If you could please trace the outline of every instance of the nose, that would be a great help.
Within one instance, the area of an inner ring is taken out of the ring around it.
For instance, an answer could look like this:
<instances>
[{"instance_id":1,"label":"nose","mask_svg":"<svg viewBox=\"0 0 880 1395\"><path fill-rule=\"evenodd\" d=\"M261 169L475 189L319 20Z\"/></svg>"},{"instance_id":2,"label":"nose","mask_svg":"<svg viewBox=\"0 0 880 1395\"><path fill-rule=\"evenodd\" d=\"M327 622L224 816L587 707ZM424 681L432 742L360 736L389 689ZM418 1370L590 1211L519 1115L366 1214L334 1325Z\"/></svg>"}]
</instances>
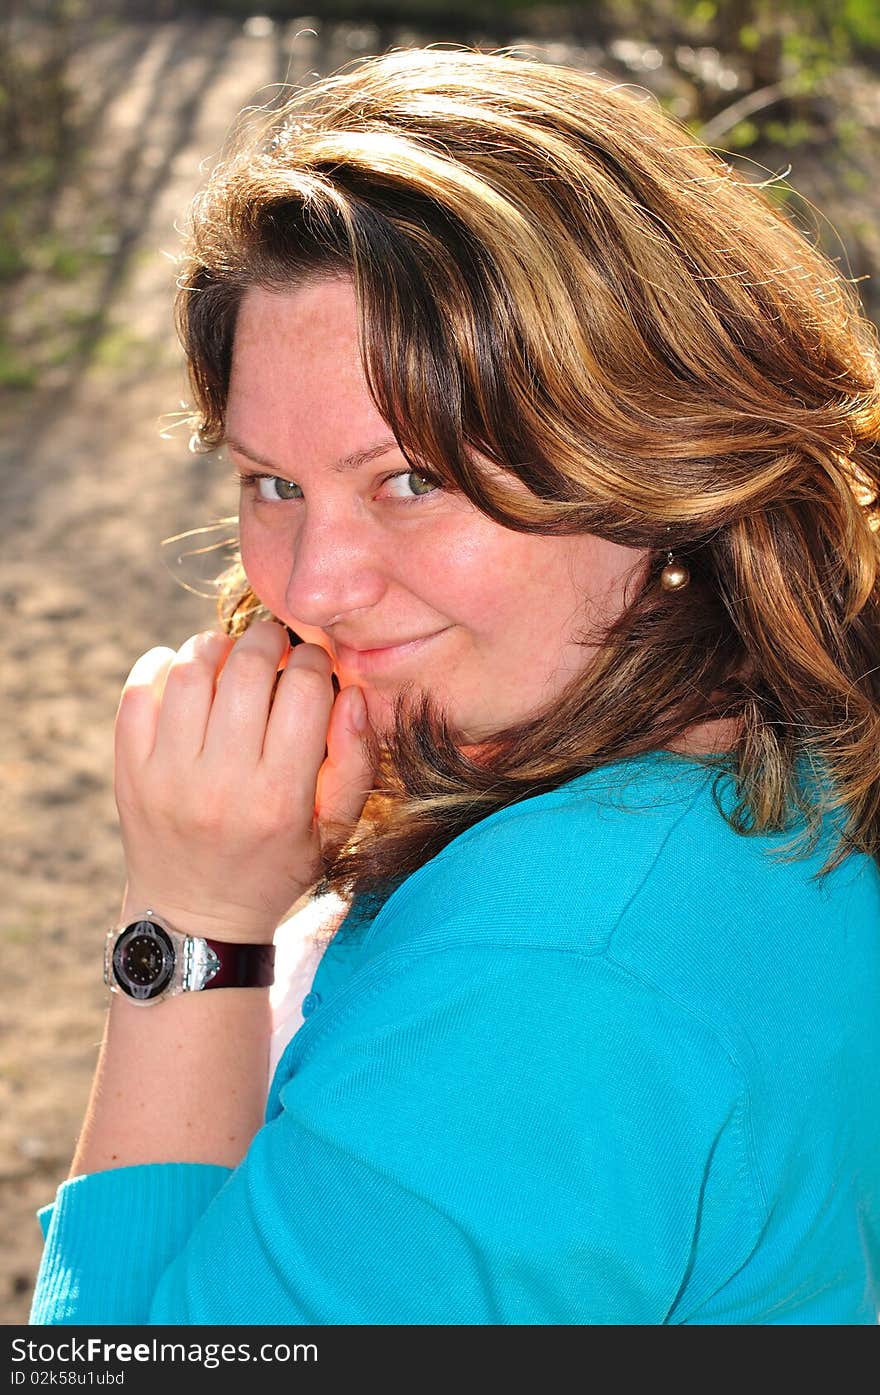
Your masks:
<instances>
[{"instance_id":1,"label":"nose","mask_svg":"<svg viewBox=\"0 0 880 1395\"><path fill-rule=\"evenodd\" d=\"M309 512L306 506L301 524L293 543L285 596L289 612L306 625L324 629L351 612L372 607L381 599L387 584L386 569L377 540L372 535L369 522L352 517L342 518L339 511Z\"/></svg>"}]
</instances>

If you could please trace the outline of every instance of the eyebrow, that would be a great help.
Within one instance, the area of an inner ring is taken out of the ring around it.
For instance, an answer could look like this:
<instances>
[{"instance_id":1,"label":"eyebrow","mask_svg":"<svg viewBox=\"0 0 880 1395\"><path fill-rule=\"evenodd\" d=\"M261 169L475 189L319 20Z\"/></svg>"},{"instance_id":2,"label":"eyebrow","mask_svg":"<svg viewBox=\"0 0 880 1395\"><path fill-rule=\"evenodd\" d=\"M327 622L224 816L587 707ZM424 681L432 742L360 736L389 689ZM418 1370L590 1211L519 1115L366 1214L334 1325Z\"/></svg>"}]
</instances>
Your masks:
<instances>
[{"instance_id":1,"label":"eyebrow","mask_svg":"<svg viewBox=\"0 0 880 1395\"><path fill-rule=\"evenodd\" d=\"M399 449L399 444L395 437L390 437L338 459L332 463L331 468L335 473L343 474L353 472L394 449ZM255 451L230 437L225 437L223 444L252 461L276 472L285 477L281 468Z\"/></svg>"}]
</instances>

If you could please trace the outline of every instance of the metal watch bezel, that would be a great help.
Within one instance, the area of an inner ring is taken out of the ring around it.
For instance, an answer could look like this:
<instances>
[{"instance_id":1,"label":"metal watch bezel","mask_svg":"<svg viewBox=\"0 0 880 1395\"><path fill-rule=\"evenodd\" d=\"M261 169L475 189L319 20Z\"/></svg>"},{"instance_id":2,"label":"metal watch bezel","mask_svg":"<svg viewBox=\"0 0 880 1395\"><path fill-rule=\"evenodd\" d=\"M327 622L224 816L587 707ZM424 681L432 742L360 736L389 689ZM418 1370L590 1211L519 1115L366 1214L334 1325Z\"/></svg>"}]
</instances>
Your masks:
<instances>
[{"instance_id":1,"label":"metal watch bezel","mask_svg":"<svg viewBox=\"0 0 880 1395\"><path fill-rule=\"evenodd\" d=\"M203 938L186 935L176 930L148 908L144 914L133 919L124 926L111 929L106 937L104 961L104 981L111 992L119 993L138 1006L148 1006L184 992L201 991L220 970L219 958ZM122 950L139 935L147 936L161 943L166 971L159 986L135 984L126 974L120 961Z\"/></svg>"}]
</instances>

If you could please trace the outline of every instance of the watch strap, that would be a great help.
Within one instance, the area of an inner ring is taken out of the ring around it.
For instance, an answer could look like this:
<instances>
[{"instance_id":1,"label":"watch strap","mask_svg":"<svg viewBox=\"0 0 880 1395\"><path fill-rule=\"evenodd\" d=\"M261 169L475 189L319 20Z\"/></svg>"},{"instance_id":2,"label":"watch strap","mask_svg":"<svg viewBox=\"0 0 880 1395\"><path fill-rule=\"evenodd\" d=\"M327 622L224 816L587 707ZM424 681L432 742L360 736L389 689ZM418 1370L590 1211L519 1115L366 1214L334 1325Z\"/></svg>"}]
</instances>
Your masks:
<instances>
[{"instance_id":1,"label":"watch strap","mask_svg":"<svg viewBox=\"0 0 880 1395\"><path fill-rule=\"evenodd\" d=\"M235 987L268 987L274 983L275 944L239 944L207 939L205 943L219 962L218 970L204 983L204 989Z\"/></svg>"}]
</instances>

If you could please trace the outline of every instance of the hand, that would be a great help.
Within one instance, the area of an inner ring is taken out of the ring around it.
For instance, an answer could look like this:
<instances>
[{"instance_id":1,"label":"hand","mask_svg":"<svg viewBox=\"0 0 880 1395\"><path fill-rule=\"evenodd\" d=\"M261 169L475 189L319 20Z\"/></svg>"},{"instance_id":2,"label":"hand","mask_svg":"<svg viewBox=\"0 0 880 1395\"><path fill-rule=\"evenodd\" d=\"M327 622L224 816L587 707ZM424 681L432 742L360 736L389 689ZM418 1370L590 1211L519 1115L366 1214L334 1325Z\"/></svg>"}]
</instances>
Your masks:
<instances>
[{"instance_id":1,"label":"hand","mask_svg":"<svg viewBox=\"0 0 880 1395\"><path fill-rule=\"evenodd\" d=\"M289 908L321 875L320 853L326 837L358 821L376 773L361 734L352 723L359 707L367 718L362 692L351 685L333 697L331 657L316 644L300 644L291 650L284 628L271 621L255 622L237 641L212 631L194 635L176 651L160 647L149 650L134 665L123 688L115 725L115 791L128 874L123 919L150 907L182 931L230 941L267 942Z\"/></svg>"}]
</instances>

